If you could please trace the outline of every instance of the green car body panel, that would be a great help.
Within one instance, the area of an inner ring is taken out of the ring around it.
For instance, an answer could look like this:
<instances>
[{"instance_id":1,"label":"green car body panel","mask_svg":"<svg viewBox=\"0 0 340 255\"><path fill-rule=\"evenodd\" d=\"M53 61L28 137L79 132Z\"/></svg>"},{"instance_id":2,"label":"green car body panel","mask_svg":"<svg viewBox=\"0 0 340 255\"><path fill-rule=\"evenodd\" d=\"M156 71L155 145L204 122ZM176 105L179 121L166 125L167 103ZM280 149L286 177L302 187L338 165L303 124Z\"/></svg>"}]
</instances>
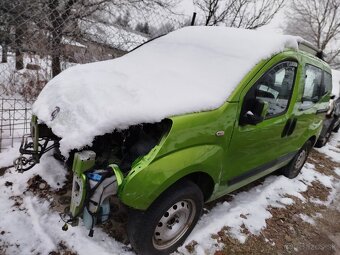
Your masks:
<instances>
[{"instance_id":1,"label":"green car body panel","mask_svg":"<svg viewBox=\"0 0 340 255\"><path fill-rule=\"evenodd\" d=\"M314 144L321 131L324 114L316 114L318 110L326 108L329 100L329 93L325 95L315 104L307 108L302 108L302 98L304 86L304 79L305 65L310 64L330 73L330 69L326 63L307 53L300 51L287 50L257 64L243 79L231 95L222 106L214 110L172 117L172 126L170 132L164 136L161 142L145 156L136 160L133 165L131 170L120 185L118 196L122 202L130 207L141 210L145 210L168 188L182 178L194 178L198 177L209 184L211 188L206 191L205 198L207 202L222 196L272 172L289 163L296 153L306 141L311 140ZM244 97L248 91L260 77L276 64L290 60L298 63L294 87L288 107L284 113L265 120L255 125L240 125L239 120ZM293 133L288 136L280 137L288 118L297 118L296 127Z\"/></svg>"}]
</instances>

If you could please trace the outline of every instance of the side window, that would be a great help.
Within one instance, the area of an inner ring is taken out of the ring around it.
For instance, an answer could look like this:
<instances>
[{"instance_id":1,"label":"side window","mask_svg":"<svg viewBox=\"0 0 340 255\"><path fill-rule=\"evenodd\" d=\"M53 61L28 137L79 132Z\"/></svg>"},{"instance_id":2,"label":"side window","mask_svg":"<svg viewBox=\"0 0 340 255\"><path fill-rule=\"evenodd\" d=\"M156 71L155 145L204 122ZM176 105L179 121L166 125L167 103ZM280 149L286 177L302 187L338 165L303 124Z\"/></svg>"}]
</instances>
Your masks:
<instances>
[{"instance_id":1,"label":"side window","mask_svg":"<svg viewBox=\"0 0 340 255\"><path fill-rule=\"evenodd\" d=\"M305 101L310 102L316 103L321 97L323 88L322 87L322 71L320 68L310 65L307 64L305 67L305 76L304 91L302 101L305 102Z\"/></svg>"},{"instance_id":2,"label":"side window","mask_svg":"<svg viewBox=\"0 0 340 255\"><path fill-rule=\"evenodd\" d=\"M290 98L291 97L295 79L295 76L298 64L292 61L286 61L278 64L271 69L260 78L248 92L245 98L245 104L243 107L243 114L253 107L246 102L262 101L267 102L268 106L268 110L265 119L274 116L279 115L285 112L288 107Z\"/></svg>"},{"instance_id":3,"label":"side window","mask_svg":"<svg viewBox=\"0 0 340 255\"><path fill-rule=\"evenodd\" d=\"M323 81L324 87L323 85L324 89L322 96L323 95L324 95L328 93L331 93L332 91L332 75L330 73L326 72L324 72Z\"/></svg>"}]
</instances>

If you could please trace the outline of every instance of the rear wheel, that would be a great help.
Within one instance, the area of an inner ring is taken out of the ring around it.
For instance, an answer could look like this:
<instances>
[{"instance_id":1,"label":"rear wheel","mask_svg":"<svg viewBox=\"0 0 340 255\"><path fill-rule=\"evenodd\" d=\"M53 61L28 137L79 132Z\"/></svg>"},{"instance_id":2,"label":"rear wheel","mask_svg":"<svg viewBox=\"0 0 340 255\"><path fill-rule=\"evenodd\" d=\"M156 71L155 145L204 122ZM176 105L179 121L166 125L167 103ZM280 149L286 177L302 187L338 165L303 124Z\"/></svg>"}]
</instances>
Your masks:
<instances>
[{"instance_id":1,"label":"rear wheel","mask_svg":"<svg viewBox=\"0 0 340 255\"><path fill-rule=\"evenodd\" d=\"M332 130L328 130L324 137L318 139L318 140L315 145L315 147L320 148L326 145L328 142L331 136Z\"/></svg>"},{"instance_id":2,"label":"rear wheel","mask_svg":"<svg viewBox=\"0 0 340 255\"><path fill-rule=\"evenodd\" d=\"M311 141L307 141L294 157L289 164L281 169L281 173L288 178L292 179L296 177L300 172L307 159L312 147L312 145Z\"/></svg>"},{"instance_id":3,"label":"rear wheel","mask_svg":"<svg viewBox=\"0 0 340 255\"><path fill-rule=\"evenodd\" d=\"M336 133L339 131L340 125L339 123L333 130L333 132L337 132Z\"/></svg>"},{"instance_id":4,"label":"rear wheel","mask_svg":"<svg viewBox=\"0 0 340 255\"><path fill-rule=\"evenodd\" d=\"M203 196L201 190L194 183L187 181L179 183L168 190L158 199L152 204L148 210L144 212L135 210L131 210L129 214L128 227L128 234L131 245L138 254L169 254L176 250L185 240L192 230L197 222L202 212L203 204Z\"/></svg>"}]
</instances>

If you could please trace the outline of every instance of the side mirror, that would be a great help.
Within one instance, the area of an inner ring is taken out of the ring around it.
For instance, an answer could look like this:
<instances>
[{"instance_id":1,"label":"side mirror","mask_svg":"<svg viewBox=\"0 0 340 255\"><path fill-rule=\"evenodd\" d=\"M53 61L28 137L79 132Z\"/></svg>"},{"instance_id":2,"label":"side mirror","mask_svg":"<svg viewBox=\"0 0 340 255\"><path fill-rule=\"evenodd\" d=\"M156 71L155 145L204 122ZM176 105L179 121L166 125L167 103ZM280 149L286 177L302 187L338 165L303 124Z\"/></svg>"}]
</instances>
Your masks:
<instances>
[{"instance_id":1,"label":"side mirror","mask_svg":"<svg viewBox=\"0 0 340 255\"><path fill-rule=\"evenodd\" d=\"M268 102L264 102L263 100L257 99L249 99L246 103L245 101L246 108L246 112L241 116L240 121L240 125L247 125L247 124L251 125L255 125L263 121L266 116L268 112L269 106Z\"/></svg>"}]
</instances>

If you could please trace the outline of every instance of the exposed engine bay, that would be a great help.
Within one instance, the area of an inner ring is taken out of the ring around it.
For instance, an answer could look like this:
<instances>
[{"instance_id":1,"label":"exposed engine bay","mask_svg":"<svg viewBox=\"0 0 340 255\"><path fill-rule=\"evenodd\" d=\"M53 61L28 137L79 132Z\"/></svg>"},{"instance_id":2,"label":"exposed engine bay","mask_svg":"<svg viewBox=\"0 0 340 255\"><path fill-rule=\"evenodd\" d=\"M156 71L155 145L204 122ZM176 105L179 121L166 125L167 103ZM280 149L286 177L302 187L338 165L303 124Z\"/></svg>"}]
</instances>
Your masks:
<instances>
[{"instance_id":1,"label":"exposed engine bay","mask_svg":"<svg viewBox=\"0 0 340 255\"><path fill-rule=\"evenodd\" d=\"M164 119L163 121L151 124L143 124L132 126L125 130L115 131L112 133L101 136L97 136L94 140L92 146L85 149L89 149L95 152L97 156L95 166L99 168L106 167L110 164L117 164L124 173L130 170L132 164L136 159L145 155L160 142L161 138L170 130L171 122L169 119Z\"/></svg>"},{"instance_id":2,"label":"exposed engine bay","mask_svg":"<svg viewBox=\"0 0 340 255\"><path fill-rule=\"evenodd\" d=\"M106 167L110 164L117 164L124 173L128 172L131 168L133 162L140 157L145 155L160 142L161 138L171 129L171 120L165 119L157 123L145 123L132 126L124 130L115 130L111 133L95 137L92 146L86 146L83 150L91 150L97 153L95 167L100 168ZM37 124L37 119L32 119L31 128L31 135L24 136L20 149L21 155L14 163L18 170L22 172L28 170L38 163L42 155L49 150L54 149L56 158L65 161L70 169L71 168L75 153L81 150L72 150L68 159L64 158L59 151L59 142L60 138L53 134L52 130L44 124Z\"/></svg>"}]
</instances>

